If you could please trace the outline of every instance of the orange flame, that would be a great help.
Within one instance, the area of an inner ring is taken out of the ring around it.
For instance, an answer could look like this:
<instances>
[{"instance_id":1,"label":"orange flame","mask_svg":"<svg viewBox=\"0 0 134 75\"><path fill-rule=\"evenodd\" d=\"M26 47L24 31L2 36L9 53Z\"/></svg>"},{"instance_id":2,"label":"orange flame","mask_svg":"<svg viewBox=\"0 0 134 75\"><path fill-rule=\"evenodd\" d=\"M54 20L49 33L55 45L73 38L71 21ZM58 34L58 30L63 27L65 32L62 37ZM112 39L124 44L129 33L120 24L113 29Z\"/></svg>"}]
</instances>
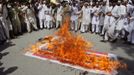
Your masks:
<instances>
[{"instance_id":1,"label":"orange flame","mask_svg":"<svg viewBox=\"0 0 134 75\"><path fill-rule=\"evenodd\" d=\"M94 54L87 54L87 51L85 50L88 50L92 48L92 44L86 41L80 36L74 35L70 32L69 31L69 18L67 18L65 22L58 32L56 33L57 39L53 39L54 37L55 36L50 36L41 41L31 47L33 48L29 49L34 53L40 54L43 55L47 55L51 57L55 57L56 59L57 60L58 60L65 63L69 63L74 65L78 65L89 69L93 69L102 70L108 72L110 72L117 69L121 67L121 63L118 61L110 60L108 57L104 56L97 56ZM43 50L39 49L39 46L43 45L42 44L42 43L46 43L47 42L48 44L48 50Z\"/></svg>"}]
</instances>

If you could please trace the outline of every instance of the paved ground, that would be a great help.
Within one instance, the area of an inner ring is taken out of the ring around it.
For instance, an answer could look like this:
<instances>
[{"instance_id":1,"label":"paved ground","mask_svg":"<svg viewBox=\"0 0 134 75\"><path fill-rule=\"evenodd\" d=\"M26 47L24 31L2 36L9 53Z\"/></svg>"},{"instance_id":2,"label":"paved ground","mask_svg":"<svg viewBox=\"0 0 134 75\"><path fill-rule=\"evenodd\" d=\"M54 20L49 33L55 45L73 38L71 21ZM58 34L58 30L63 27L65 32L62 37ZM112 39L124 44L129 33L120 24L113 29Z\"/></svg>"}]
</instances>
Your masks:
<instances>
[{"instance_id":1,"label":"paved ground","mask_svg":"<svg viewBox=\"0 0 134 75\"><path fill-rule=\"evenodd\" d=\"M79 75L79 71L75 69L71 69L67 67L56 64L50 62L37 59L25 56L24 54L25 52L24 48L28 47L29 45L33 43L41 37L43 37L43 36L52 34L56 31L54 29L52 30L44 30L46 29L38 31L37 32L27 33L22 36L18 37L17 39L13 39L11 43L8 43L2 46L0 46L0 75ZM119 73L119 75L134 75L134 46L130 46L125 44L122 44L122 41L118 41L117 43L104 43L100 42L101 38L99 35L92 34L88 33L85 33L81 34L86 40L91 41L94 45L95 48L94 49L101 52L108 52L113 53L117 55L122 58L124 59L122 60L128 64L128 71L124 71ZM93 74L89 73L88 75L95 75L97 74Z\"/></svg>"}]
</instances>

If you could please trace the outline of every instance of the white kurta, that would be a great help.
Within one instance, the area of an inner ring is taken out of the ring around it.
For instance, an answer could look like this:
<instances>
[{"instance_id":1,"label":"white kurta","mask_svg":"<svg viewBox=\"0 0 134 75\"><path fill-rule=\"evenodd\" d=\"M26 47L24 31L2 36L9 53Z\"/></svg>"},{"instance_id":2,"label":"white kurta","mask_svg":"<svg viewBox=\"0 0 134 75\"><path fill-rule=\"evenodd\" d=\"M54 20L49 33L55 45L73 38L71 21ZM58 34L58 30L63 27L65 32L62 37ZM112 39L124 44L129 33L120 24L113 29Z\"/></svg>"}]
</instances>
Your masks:
<instances>
[{"instance_id":1,"label":"white kurta","mask_svg":"<svg viewBox=\"0 0 134 75\"><path fill-rule=\"evenodd\" d=\"M115 35L114 34L115 33L115 26L117 25L117 22L119 21L114 18L114 17L119 17L119 13L118 12L119 11L119 6L116 5L115 7L114 6L111 12L112 13L111 19L110 19L110 24L111 26L109 27L109 29L108 29L108 35L109 35L109 37L114 38ZM115 16L113 17L113 16Z\"/></svg>"},{"instance_id":2,"label":"white kurta","mask_svg":"<svg viewBox=\"0 0 134 75\"><path fill-rule=\"evenodd\" d=\"M99 17L99 9L101 8L97 7L93 7L92 11L93 15L92 22L92 32L94 32L98 33L100 31L99 28L99 20L100 22Z\"/></svg>"},{"instance_id":3,"label":"white kurta","mask_svg":"<svg viewBox=\"0 0 134 75\"><path fill-rule=\"evenodd\" d=\"M50 6L48 9L48 6L45 10L45 15L46 19L45 20L45 24L47 27L48 28L52 28L52 19L53 21L52 12L52 8Z\"/></svg>"},{"instance_id":4,"label":"white kurta","mask_svg":"<svg viewBox=\"0 0 134 75\"><path fill-rule=\"evenodd\" d=\"M99 7L93 7L92 12L93 13L92 24L97 25L99 25L99 14L98 16L99 11Z\"/></svg>"},{"instance_id":5,"label":"white kurta","mask_svg":"<svg viewBox=\"0 0 134 75\"><path fill-rule=\"evenodd\" d=\"M91 13L91 9L90 11L89 7L87 7L83 6L81 12L82 10L82 21L81 19L82 22L80 30L82 32L88 31L88 26L91 21L90 17Z\"/></svg>"},{"instance_id":6,"label":"white kurta","mask_svg":"<svg viewBox=\"0 0 134 75\"><path fill-rule=\"evenodd\" d=\"M111 16L105 15L104 23L104 27L108 28L109 22L110 22L109 19ZM106 6L105 13L105 14L112 11L113 7L111 6Z\"/></svg>"},{"instance_id":7,"label":"white kurta","mask_svg":"<svg viewBox=\"0 0 134 75\"><path fill-rule=\"evenodd\" d=\"M58 21L62 21L62 19L63 7L61 5L57 10L56 17L57 22Z\"/></svg>"},{"instance_id":8,"label":"white kurta","mask_svg":"<svg viewBox=\"0 0 134 75\"><path fill-rule=\"evenodd\" d=\"M106 7L105 6L101 6L99 12L100 14L101 12L100 16L100 20L99 25L102 26L104 25L104 21L105 17L104 18L105 10Z\"/></svg>"},{"instance_id":9,"label":"white kurta","mask_svg":"<svg viewBox=\"0 0 134 75\"><path fill-rule=\"evenodd\" d=\"M46 7L45 12L46 21L52 21L52 8L50 7L51 8Z\"/></svg>"},{"instance_id":10,"label":"white kurta","mask_svg":"<svg viewBox=\"0 0 134 75\"><path fill-rule=\"evenodd\" d=\"M91 19L92 7L88 7L88 13L87 17L88 15L88 21L90 25L92 19Z\"/></svg>"},{"instance_id":11,"label":"white kurta","mask_svg":"<svg viewBox=\"0 0 134 75\"><path fill-rule=\"evenodd\" d=\"M34 29L39 29L37 27L37 23L35 17L34 11L30 8L27 8L26 11L26 17L27 29L29 33L31 30L31 25L32 25Z\"/></svg>"},{"instance_id":12,"label":"white kurta","mask_svg":"<svg viewBox=\"0 0 134 75\"><path fill-rule=\"evenodd\" d=\"M130 15L131 16L130 21L128 28L129 32L128 39L129 43L130 41L133 45L134 43L134 6L130 5L132 6L127 7L130 9L128 12Z\"/></svg>"},{"instance_id":13,"label":"white kurta","mask_svg":"<svg viewBox=\"0 0 134 75\"><path fill-rule=\"evenodd\" d=\"M39 19L45 19L45 14L44 14L46 7L46 5L44 4L39 4L38 9L39 10L38 15Z\"/></svg>"},{"instance_id":14,"label":"white kurta","mask_svg":"<svg viewBox=\"0 0 134 75\"><path fill-rule=\"evenodd\" d=\"M71 29L77 31L78 29L78 8L76 6L72 6L71 9L72 10L71 13Z\"/></svg>"},{"instance_id":15,"label":"white kurta","mask_svg":"<svg viewBox=\"0 0 134 75\"><path fill-rule=\"evenodd\" d=\"M87 15L91 14L91 10L87 7L87 8L83 6L82 9L82 14L83 12L82 17L82 25L88 25L90 23L90 19L88 18L91 18Z\"/></svg>"},{"instance_id":16,"label":"white kurta","mask_svg":"<svg viewBox=\"0 0 134 75\"><path fill-rule=\"evenodd\" d=\"M120 19L117 24L116 29L117 30L121 31L123 28L125 24L127 12L126 6L122 5L120 5L119 8L119 13L118 11L120 18Z\"/></svg>"},{"instance_id":17,"label":"white kurta","mask_svg":"<svg viewBox=\"0 0 134 75\"><path fill-rule=\"evenodd\" d=\"M43 28L43 24L45 24L46 15L45 14L46 5L44 4L38 4L40 5L36 8L39 10L38 15L40 26L40 28ZM45 28L47 27L45 26L44 26Z\"/></svg>"},{"instance_id":18,"label":"white kurta","mask_svg":"<svg viewBox=\"0 0 134 75\"><path fill-rule=\"evenodd\" d=\"M72 6L71 10L72 8L71 15L71 20L73 21L78 20L78 14L77 16L78 10L78 8L73 6Z\"/></svg>"},{"instance_id":19,"label":"white kurta","mask_svg":"<svg viewBox=\"0 0 134 75\"><path fill-rule=\"evenodd\" d=\"M56 17L56 28L57 28L62 25L62 18L63 20L62 16L63 12L63 7L61 6L57 8Z\"/></svg>"}]
</instances>

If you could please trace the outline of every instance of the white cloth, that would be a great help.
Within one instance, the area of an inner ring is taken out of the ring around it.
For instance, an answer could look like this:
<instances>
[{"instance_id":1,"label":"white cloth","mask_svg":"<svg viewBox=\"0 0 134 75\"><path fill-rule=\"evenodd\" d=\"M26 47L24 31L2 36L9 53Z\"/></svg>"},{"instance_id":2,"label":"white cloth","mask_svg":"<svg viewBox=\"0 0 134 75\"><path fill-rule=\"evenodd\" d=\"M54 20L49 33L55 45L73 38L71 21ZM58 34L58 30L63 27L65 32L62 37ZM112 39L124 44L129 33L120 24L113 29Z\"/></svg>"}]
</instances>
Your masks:
<instances>
[{"instance_id":1,"label":"white cloth","mask_svg":"<svg viewBox=\"0 0 134 75\"><path fill-rule=\"evenodd\" d=\"M114 6L106 6L105 10L105 14L112 11L113 7Z\"/></svg>"},{"instance_id":2,"label":"white cloth","mask_svg":"<svg viewBox=\"0 0 134 75\"><path fill-rule=\"evenodd\" d=\"M117 30L121 31L123 28L125 24L126 19L125 21L127 13L127 11L126 6L122 5L119 6L119 9L118 14L119 12L118 16L119 14L120 19L117 24L116 29Z\"/></svg>"},{"instance_id":3,"label":"white cloth","mask_svg":"<svg viewBox=\"0 0 134 75\"><path fill-rule=\"evenodd\" d=\"M91 19L90 18L88 15L91 15L91 9L87 7L87 9L84 5L82 8L82 14L83 12L82 17L82 24L84 24L88 25L89 24Z\"/></svg>"},{"instance_id":4,"label":"white cloth","mask_svg":"<svg viewBox=\"0 0 134 75\"><path fill-rule=\"evenodd\" d=\"M62 16L63 12L63 7L61 5L58 9L57 7L56 18L56 28L58 28L62 23L62 18L63 20Z\"/></svg>"},{"instance_id":5,"label":"white cloth","mask_svg":"<svg viewBox=\"0 0 134 75\"><path fill-rule=\"evenodd\" d=\"M83 32L87 31L89 23L91 22L91 13L92 9L88 7L83 6L81 12L82 10L82 21L81 19L82 23L81 26L80 31Z\"/></svg>"},{"instance_id":6,"label":"white cloth","mask_svg":"<svg viewBox=\"0 0 134 75\"><path fill-rule=\"evenodd\" d=\"M76 6L72 6L71 9L72 10L71 13L71 29L77 31L78 29L78 8Z\"/></svg>"},{"instance_id":7,"label":"white cloth","mask_svg":"<svg viewBox=\"0 0 134 75\"><path fill-rule=\"evenodd\" d=\"M112 16L117 17L119 17L119 6L115 5L117 6L114 6L111 12L112 14Z\"/></svg>"},{"instance_id":8,"label":"white cloth","mask_svg":"<svg viewBox=\"0 0 134 75\"><path fill-rule=\"evenodd\" d=\"M127 12L131 15L129 16L131 16L130 21L128 28L129 30L128 41L132 43L133 45L134 43L134 6L131 5L129 8L131 9Z\"/></svg>"},{"instance_id":9,"label":"white cloth","mask_svg":"<svg viewBox=\"0 0 134 75\"><path fill-rule=\"evenodd\" d=\"M30 7L29 9L26 5L26 7L24 7L25 11L25 15L26 13L25 17L25 21L27 25L27 30L29 33L32 29L31 28L31 24L34 29L38 29L37 26L37 24L34 12Z\"/></svg>"},{"instance_id":10,"label":"white cloth","mask_svg":"<svg viewBox=\"0 0 134 75\"><path fill-rule=\"evenodd\" d=\"M57 22L58 21L62 21L62 19L63 7L61 5L57 10L56 17Z\"/></svg>"},{"instance_id":11,"label":"white cloth","mask_svg":"<svg viewBox=\"0 0 134 75\"><path fill-rule=\"evenodd\" d=\"M94 32L98 33L99 31L99 20L100 22L99 17L99 7L93 7L92 11L93 15L92 22L92 32Z\"/></svg>"},{"instance_id":12,"label":"white cloth","mask_svg":"<svg viewBox=\"0 0 134 75\"><path fill-rule=\"evenodd\" d=\"M104 24L105 15L104 17L106 6L101 6L99 11L100 15L100 17L99 26L103 26Z\"/></svg>"},{"instance_id":13,"label":"white cloth","mask_svg":"<svg viewBox=\"0 0 134 75\"><path fill-rule=\"evenodd\" d=\"M46 16L45 23L45 27L50 28L52 28L52 19L53 21L52 12L52 8L51 7L47 7L45 10L45 18Z\"/></svg>"},{"instance_id":14,"label":"white cloth","mask_svg":"<svg viewBox=\"0 0 134 75\"><path fill-rule=\"evenodd\" d=\"M44 4L39 4L38 9L39 10L38 15L39 19L45 19L45 13L46 5Z\"/></svg>"},{"instance_id":15,"label":"white cloth","mask_svg":"<svg viewBox=\"0 0 134 75\"><path fill-rule=\"evenodd\" d=\"M52 21L52 8L50 7L51 8L46 7L45 11L45 15L46 19L44 20L48 21Z\"/></svg>"},{"instance_id":16,"label":"white cloth","mask_svg":"<svg viewBox=\"0 0 134 75\"><path fill-rule=\"evenodd\" d=\"M93 13L92 24L99 25L99 14L98 16L99 12L99 7L93 7L92 12Z\"/></svg>"},{"instance_id":17,"label":"white cloth","mask_svg":"<svg viewBox=\"0 0 134 75\"><path fill-rule=\"evenodd\" d=\"M115 32L115 27L117 24L118 20L115 19L115 17L119 17L119 6L115 5L117 6L113 7L112 12L111 10L112 16L110 18L110 25L109 23L110 27L108 29L108 33L109 37L114 38L115 38L115 34L114 36ZM114 17L113 18L113 16L114 16Z\"/></svg>"},{"instance_id":18,"label":"white cloth","mask_svg":"<svg viewBox=\"0 0 134 75\"><path fill-rule=\"evenodd\" d=\"M104 20L104 27L103 27L102 33L104 35L104 40L108 40L108 37L111 37L111 38L114 36L115 26L116 26L116 21L115 21L115 18L113 16L117 16L118 14L117 13L118 6L113 7L112 6L110 7L110 6L108 6L106 7L106 10L105 10L107 14L108 12L112 14L112 16L109 16L107 15L105 16L105 20ZM105 35L104 34L105 34Z\"/></svg>"},{"instance_id":19,"label":"white cloth","mask_svg":"<svg viewBox=\"0 0 134 75\"><path fill-rule=\"evenodd\" d=\"M78 20L78 8L73 6L71 8L72 12L71 10L71 20L73 21Z\"/></svg>"},{"instance_id":20,"label":"white cloth","mask_svg":"<svg viewBox=\"0 0 134 75\"><path fill-rule=\"evenodd\" d=\"M38 4L40 5L36 8L39 10L38 15L40 26L40 28L43 28L43 24L45 25L45 21L46 17L45 12L46 8L47 8L45 4ZM47 26L44 26L45 27Z\"/></svg>"}]
</instances>

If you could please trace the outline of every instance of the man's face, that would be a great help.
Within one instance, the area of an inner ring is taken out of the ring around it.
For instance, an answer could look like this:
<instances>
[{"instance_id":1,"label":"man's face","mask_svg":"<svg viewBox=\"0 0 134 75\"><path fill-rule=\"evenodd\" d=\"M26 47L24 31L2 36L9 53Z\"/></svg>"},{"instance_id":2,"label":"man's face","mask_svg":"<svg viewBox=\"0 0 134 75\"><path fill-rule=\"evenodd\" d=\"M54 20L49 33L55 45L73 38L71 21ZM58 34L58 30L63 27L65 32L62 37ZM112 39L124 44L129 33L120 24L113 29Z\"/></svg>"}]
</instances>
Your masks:
<instances>
[{"instance_id":1,"label":"man's face","mask_svg":"<svg viewBox=\"0 0 134 75\"><path fill-rule=\"evenodd\" d=\"M45 0L44 2L43 0L43 4L46 4Z\"/></svg>"},{"instance_id":2,"label":"man's face","mask_svg":"<svg viewBox=\"0 0 134 75\"><path fill-rule=\"evenodd\" d=\"M85 7L89 6L87 5L89 4L84 4Z\"/></svg>"},{"instance_id":3,"label":"man's face","mask_svg":"<svg viewBox=\"0 0 134 75\"><path fill-rule=\"evenodd\" d=\"M74 4L73 2L73 6L76 6L75 2Z\"/></svg>"}]
</instances>

